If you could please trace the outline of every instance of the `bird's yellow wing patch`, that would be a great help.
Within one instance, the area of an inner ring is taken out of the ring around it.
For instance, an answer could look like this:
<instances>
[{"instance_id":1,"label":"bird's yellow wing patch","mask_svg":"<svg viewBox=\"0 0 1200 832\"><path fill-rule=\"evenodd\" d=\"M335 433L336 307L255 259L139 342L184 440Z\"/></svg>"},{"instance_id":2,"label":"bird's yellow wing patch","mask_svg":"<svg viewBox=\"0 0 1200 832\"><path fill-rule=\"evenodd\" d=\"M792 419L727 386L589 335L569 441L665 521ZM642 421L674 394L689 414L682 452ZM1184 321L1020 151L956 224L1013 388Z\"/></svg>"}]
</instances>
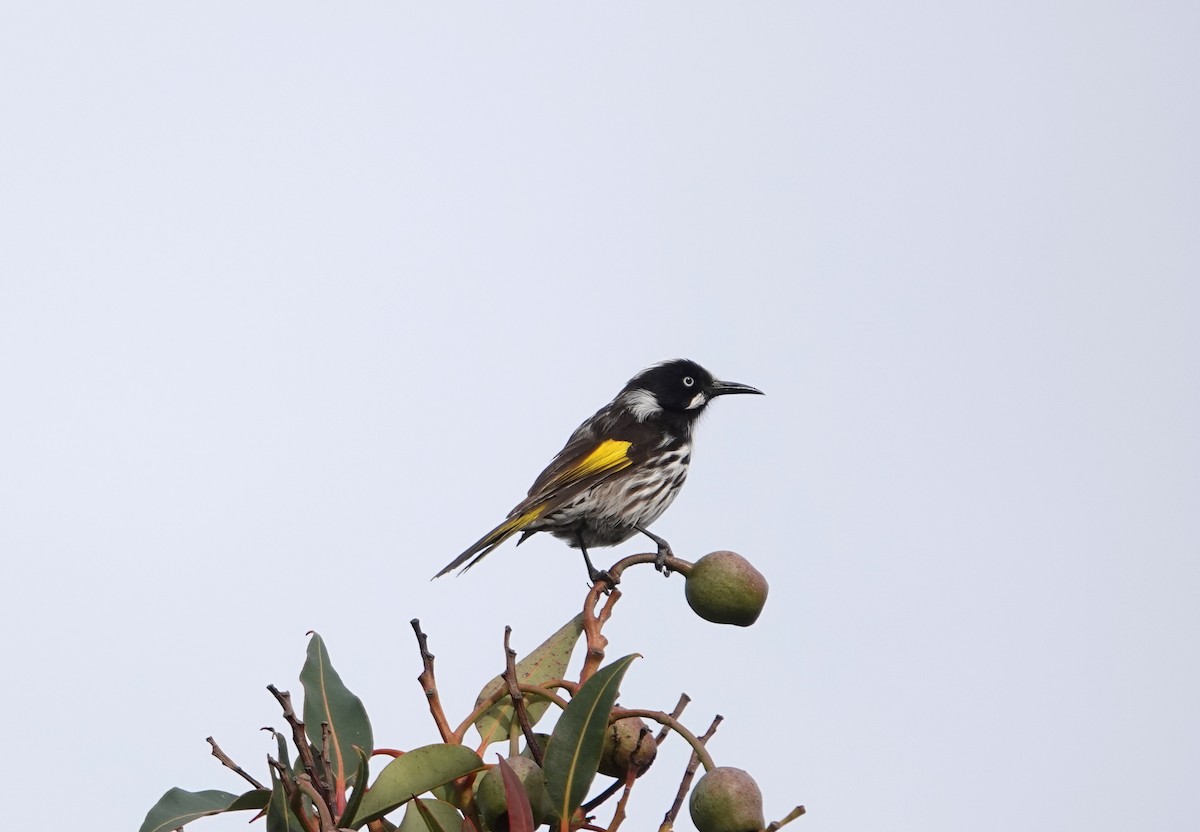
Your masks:
<instances>
[{"instance_id":1,"label":"bird's yellow wing patch","mask_svg":"<svg viewBox=\"0 0 1200 832\"><path fill-rule=\"evenodd\" d=\"M575 481L596 473L620 470L633 464L627 453L633 442L621 440L608 439L601 442L595 449L572 465L555 476L550 484L555 486Z\"/></svg>"}]
</instances>

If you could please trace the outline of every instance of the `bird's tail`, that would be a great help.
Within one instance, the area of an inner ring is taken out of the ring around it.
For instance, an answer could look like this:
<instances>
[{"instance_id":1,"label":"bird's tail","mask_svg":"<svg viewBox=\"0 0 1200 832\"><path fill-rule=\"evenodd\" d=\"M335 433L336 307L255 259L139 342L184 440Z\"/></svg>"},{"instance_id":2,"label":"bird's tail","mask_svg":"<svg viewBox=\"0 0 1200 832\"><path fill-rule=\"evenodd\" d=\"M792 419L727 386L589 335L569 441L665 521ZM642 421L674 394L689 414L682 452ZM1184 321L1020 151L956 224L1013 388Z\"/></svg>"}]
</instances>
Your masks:
<instances>
[{"instance_id":1,"label":"bird's tail","mask_svg":"<svg viewBox=\"0 0 1200 832\"><path fill-rule=\"evenodd\" d=\"M464 572L473 566L494 549L514 534L524 530L527 525L537 519L545 508L545 504L511 517L491 531L463 552L434 576L435 579L461 566Z\"/></svg>"}]
</instances>

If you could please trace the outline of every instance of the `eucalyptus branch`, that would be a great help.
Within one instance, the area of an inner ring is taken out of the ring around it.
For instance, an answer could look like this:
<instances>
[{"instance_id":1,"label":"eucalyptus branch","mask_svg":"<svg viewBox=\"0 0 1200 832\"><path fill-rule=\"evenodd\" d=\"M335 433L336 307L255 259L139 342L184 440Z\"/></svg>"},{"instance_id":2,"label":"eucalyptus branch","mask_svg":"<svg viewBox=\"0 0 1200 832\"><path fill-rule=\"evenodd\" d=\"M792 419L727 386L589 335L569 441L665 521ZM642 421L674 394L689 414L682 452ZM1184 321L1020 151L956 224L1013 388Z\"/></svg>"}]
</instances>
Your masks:
<instances>
[{"instance_id":1,"label":"eucalyptus branch","mask_svg":"<svg viewBox=\"0 0 1200 832\"><path fill-rule=\"evenodd\" d=\"M603 662L608 641L601 632L603 626L611 616L613 607L621 594L617 587L623 572L631 566L646 563L659 563L658 553L642 553L628 556L619 561L607 571L608 580L598 580L590 589L585 599L583 615L583 628L586 636L587 650L579 680L580 685L593 675ZM692 564L685 560L671 556L665 558L667 573L678 572L686 576L691 572ZM596 609L602 596L608 597L599 613Z\"/></svg>"},{"instance_id":2,"label":"eucalyptus branch","mask_svg":"<svg viewBox=\"0 0 1200 832\"><path fill-rule=\"evenodd\" d=\"M317 778L317 769L311 748L306 738L305 725L297 716L292 708L290 693L285 691L281 692L273 684L266 687L277 700L283 709L283 714L292 729L294 743L306 773L313 778ZM321 783L315 783L319 791L321 790Z\"/></svg>"},{"instance_id":3,"label":"eucalyptus branch","mask_svg":"<svg viewBox=\"0 0 1200 832\"><path fill-rule=\"evenodd\" d=\"M589 814L605 802L624 786L624 781L620 779L615 779L607 788L594 798L581 806L581 810L585 816Z\"/></svg>"},{"instance_id":4,"label":"eucalyptus branch","mask_svg":"<svg viewBox=\"0 0 1200 832\"><path fill-rule=\"evenodd\" d=\"M626 817L626 808L631 791L637 776L635 770L631 768L627 773L623 782L619 780L617 782L623 784L624 790L615 810L607 832L617 832Z\"/></svg>"},{"instance_id":5,"label":"eucalyptus branch","mask_svg":"<svg viewBox=\"0 0 1200 832\"><path fill-rule=\"evenodd\" d=\"M310 798L317 810L320 824L320 832L333 832L335 825L327 805L315 788L312 780L306 774L297 777L297 788Z\"/></svg>"},{"instance_id":6,"label":"eucalyptus branch","mask_svg":"<svg viewBox=\"0 0 1200 832\"><path fill-rule=\"evenodd\" d=\"M561 709L565 710L569 703L565 700L549 691L543 686L525 683L518 684L518 688L523 693L543 698L553 703Z\"/></svg>"},{"instance_id":7,"label":"eucalyptus branch","mask_svg":"<svg viewBox=\"0 0 1200 832\"><path fill-rule=\"evenodd\" d=\"M492 707L510 695L506 687L501 686L480 701L474 709L452 733L452 737L446 741L456 744L462 744L468 729L485 713ZM561 708L565 709L568 703L560 697L549 692L548 688L558 687L569 691L573 694L579 687L573 683L565 680L554 680L541 685L535 685L524 683L518 685L523 692L539 696L550 700Z\"/></svg>"},{"instance_id":8,"label":"eucalyptus branch","mask_svg":"<svg viewBox=\"0 0 1200 832\"><path fill-rule=\"evenodd\" d=\"M526 708L524 698L517 678L516 663L516 651L510 647L511 626L505 626L504 645L506 656L506 668L504 676L517 718L535 763L540 767L544 764L542 752L533 731L533 727Z\"/></svg>"},{"instance_id":9,"label":"eucalyptus branch","mask_svg":"<svg viewBox=\"0 0 1200 832\"><path fill-rule=\"evenodd\" d=\"M286 801L306 832L321 832L313 824L313 818L305 812L302 804L299 799L300 795L299 784L290 769L268 755L268 764L276 773L283 789Z\"/></svg>"},{"instance_id":10,"label":"eucalyptus branch","mask_svg":"<svg viewBox=\"0 0 1200 832\"><path fill-rule=\"evenodd\" d=\"M279 778L284 789L285 796L291 795L290 789L294 788L294 777L290 769L275 759L268 755L267 759L269 767L275 771Z\"/></svg>"},{"instance_id":11,"label":"eucalyptus branch","mask_svg":"<svg viewBox=\"0 0 1200 832\"><path fill-rule=\"evenodd\" d=\"M659 557L657 553L640 553L625 557L611 567L607 571L614 585L618 582L622 573L630 566L647 563L657 563ZM668 576L672 572L677 572L686 577L691 573L693 563L674 556L667 556L664 561Z\"/></svg>"},{"instance_id":12,"label":"eucalyptus branch","mask_svg":"<svg viewBox=\"0 0 1200 832\"><path fill-rule=\"evenodd\" d=\"M587 649L584 664L578 681L581 685L598 670L604 659L608 640L601 632L604 625L611 616L614 605L621 597L620 591L613 586L598 580L586 596L583 614L583 629L586 639ZM602 596L606 597L603 608L597 613L596 609ZM605 590L610 590L610 594L605 595Z\"/></svg>"},{"instance_id":13,"label":"eucalyptus branch","mask_svg":"<svg viewBox=\"0 0 1200 832\"><path fill-rule=\"evenodd\" d=\"M267 788L260 783L240 766L225 754L216 743L212 736L208 736L206 740L212 748L212 755L218 759L221 763L232 770L257 789L264 790Z\"/></svg>"},{"instance_id":14,"label":"eucalyptus branch","mask_svg":"<svg viewBox=\"0 0 1200 832\"><path fill-rule=\"evenodd\" d=\"M321 754L322 774L323 780L322 785L326 793L330 795L331 806L336 803L336 809L340 814L345 808L345 799L344 790L339 794L332 768L329 750L329 746L332 734L332 729L328 722L322 721L321 725L322 737Z\"/></svg>"},{"instance_id":15,"label":"eucalyptus branch","mask_svg":"<svg viewBox=\"0 0 1200 832\"><path fill-rule=\"evenodd\" d=\"M805 814L805 807L801 805L796 807L786 816L781 820L773 822L767 826L765 832L777 832L777 830L804 814Z\"/></svg>"},{"instance_id":16,"label":"eucalyptus branch","mask_svg":"<svg viewBox=\"0 0 1200 832\"><path fill-rule=\"evenodd\" d=\"M294 814L302 824L306 832L326 832L321 826L319 818L307 812L303 800L307 795L298 782L290 800L290 805ZM322 801L318 801L315 805L324 805ZM306 778L307 775L300 775Z\"/></svg>"},{"instance_id":17,"label":"eucalyptus branch","mask_svg":"<svg viewBox=\"0 0 1200 832\"><path fill-rule=\"evenodd\" d=\"M461 745L468 729L485 713L496 704L509 696L508 690L502 685L490 694L482 699L476 707L452 733L451 738L447 742Z\"/></svg>"},{"instance_id":18,"label":"eucalyptus branch","mask_svg":"<svg viewBox=\"0 0 1200 832\"><path fill-rule=\"evenodd\" d=\"M704 741L700 739L675 718L665 712L643 709L627 709L618 707L613 710L610 722L629 717L640 717L653 720L681 735L693 747L693 753L697 756L707 772L715 768L715 763L704 746ZM723 718L719 715L715 718L713 731Z\"/></svg>"},{"instance_id":19,"label":"eucalyptus branch","mask_svg":"<svg viewBox=\"0 0 1200 832\"><path fill-rule=\"evenodd\" d=\"M681 693L680 697L677 704L670 715L674 719L678 720L684 710L691 701L689 696L685 693ZM656 746L660 746L665 740L670 731L670 727L664 724L655 740Z\"/></svg>"},{"instance_id":20,"label":"eucalyptus branch","mask_svg":"<svg viewBox=\"0 0 1200 832\"><path fill-rule=\"evenodd\" d=\"M429 652L427 642L427 635L421 630L419 619L413 618L410 623L415 633L423 663L423 671L418 677L418 681L421 685L428 701L431 714L436 724L443 741L449 743L453 741L455 734L451 729L442 706L436 684L434 672L434 655Z\"/></svg>"},{"instance_id":21,"label":"eucalyptus branch","mask_svg":"<svg viewBox=\"0 0 1200 832\"><path fill-rule=\"evenodd\" d=\"M663 821L659 828L659 832L671 832L675 820L682 806L683 800L692 782L700 762L700 757L693 745L693 752L690 758L673 804L666 813ZM715 732L723 718L719 713L699 740L701 747L708 741Z\"/></svg>"}]
</instances>

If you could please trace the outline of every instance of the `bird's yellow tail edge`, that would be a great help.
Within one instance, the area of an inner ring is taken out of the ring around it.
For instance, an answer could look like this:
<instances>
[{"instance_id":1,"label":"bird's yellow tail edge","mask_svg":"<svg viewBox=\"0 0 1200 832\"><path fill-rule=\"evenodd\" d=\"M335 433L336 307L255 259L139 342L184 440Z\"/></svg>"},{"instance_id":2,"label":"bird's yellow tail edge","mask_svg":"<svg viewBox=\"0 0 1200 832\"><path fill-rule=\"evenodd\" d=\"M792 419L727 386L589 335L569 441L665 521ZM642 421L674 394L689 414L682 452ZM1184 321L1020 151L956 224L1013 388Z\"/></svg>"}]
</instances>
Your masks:
<instances>
[{"instance_id":1,"label":"bird's yellow tail edge","mask_svg":"<svg viewBox=\"0 0 1200 832\"><path fill-rule=\"evenodd\" d=\"M541 505L503 523L489 535L487 539L496 537L494 543L490 542L486 545L491 546L497 545L505 539L518 531L522 530L527 524L533 522L543 513L545 506Z\"/></svg>"},{"instance_id":2,"label":"bird's yellow tail edge","mask_svg":"<svg viewBox=\"0 0 1200 832\"><path fill-rule=\"evenodd\" d=\"M434 578L440 577L465 563L464 572L514 534L524 529L526 525L539 518L547 506L541 505L532 508L525 512L502 523L470 547L435 575Z\"/></svg>"}]
</instances>

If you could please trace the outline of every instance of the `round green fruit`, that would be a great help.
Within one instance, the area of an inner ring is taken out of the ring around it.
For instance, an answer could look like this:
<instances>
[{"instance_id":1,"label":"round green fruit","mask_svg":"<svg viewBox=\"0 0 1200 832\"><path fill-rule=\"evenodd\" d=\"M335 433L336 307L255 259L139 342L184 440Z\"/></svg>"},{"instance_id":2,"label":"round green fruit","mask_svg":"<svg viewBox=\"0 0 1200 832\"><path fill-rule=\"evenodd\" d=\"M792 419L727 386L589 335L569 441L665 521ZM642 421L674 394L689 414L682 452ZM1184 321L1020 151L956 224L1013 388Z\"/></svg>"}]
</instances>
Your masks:
<instances>
[{"instance_id":1,"label":"round green fruit","mask_svg":"<svg viewBox=\"0 0 1200 832\"><path fill-rule=\"evenodd\" d=\"M706 773L696 785L692 792L689 803L690 816L698 832L757 832L765 827L761 792L752 777L743 770L731 767L718 767Z\"/></svg>"},{"instance_id":2,"label":"round green fruit","mask_svg":"<svg viewBox=\"0 0 1200 832\"><path fill-rule=\"evenodd\" d=\"M550 803L545 788L543 772L532 759L525 757L514 757L506 761L514 771L521 782L530 801L535 825L550 821ZM502 772L498 765L485 773L477 782L475 789L475 798L476 806L489 828L495 827L499 818L507 814L508 810Z\"/></svg>"},{"instance_id":3,"label":"round green fruit","mask_svg":"<svg viewBox=\"0 0 1200 832\"><path fill-rule=\"evenodd\" d=\"M699 616L714 623L748 626L756 621L763 609L768 593L767 580L745 558L731 551L716 551L704 556L692 566L685 583L685 595L688 603Z\"/></svg>"}]
</instances>

